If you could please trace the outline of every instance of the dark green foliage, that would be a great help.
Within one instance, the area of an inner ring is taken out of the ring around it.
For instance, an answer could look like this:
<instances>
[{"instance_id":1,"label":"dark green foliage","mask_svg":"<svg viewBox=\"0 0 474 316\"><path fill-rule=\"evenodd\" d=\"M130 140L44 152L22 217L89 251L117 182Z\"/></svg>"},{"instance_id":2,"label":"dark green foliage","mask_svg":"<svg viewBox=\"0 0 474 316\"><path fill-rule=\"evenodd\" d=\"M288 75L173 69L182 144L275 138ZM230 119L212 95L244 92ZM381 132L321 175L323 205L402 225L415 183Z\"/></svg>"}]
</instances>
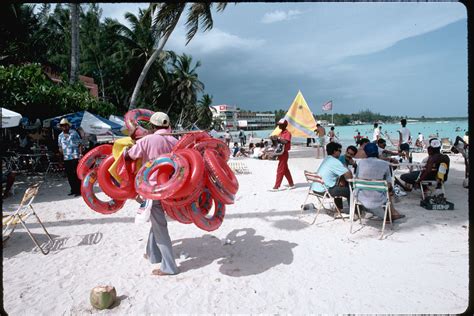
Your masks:
<instances>
[{"instance_id":1,"label":"dark green foliage","mask_svg":"<svg viewBox=\"0 0 474 316\"><path fill-rule=\"evenodd\" d=\"M106 117L115 112L115 107L110 103L100 101L90 95L87 89L80 83L73 85L66 83L58 84L51 81L44 73L39 64L30 64L21 66L10 65L6 67L0 65L0 103L6 107L23 115L32 119L38 118L43 119L76 111L87 110Z\"/></svg>"},{"instance_id":2,"label":"dark green foliage","mask_svg":"<svg viewBox=\"0 0 474 316\"><path fill-rule=\"evenodd\" d=\"M0 94L2 105L31 118L45 118L86 109L98 114L106 116L110 114L123 115L128 109L133 89L146 62L154 50L159 39L158 24L153 21L151 11L158 8L152 5L149 10L141 10L136 16L127 12L125 16L131 27L126 27L115 20L109 19L101 20L102 11L98 4L81 4L80 9L80 74L93 78L99 89L99 100L89 96L85 87L80 83L73 85L67 84L70 69L71 35L70 8L67 4L44 4L34 13L34 5L14 4L4 6L6 10L0 10L0 64L8 67L1 69ZM195 124L202 128L208 128L212 121L212 115L208 107L213 100L209 97L198 101L198 95L204 92L204 85L198 78L197 69L200 65L199 61L195 62L187 55L177 56L171 51L163 51L153 64L140 90L137 106L157 111L169 112L172 122L177 124L179 119L182 126L186 128ZM55 71L62 74L64 84L57 84L50 81L38 65L28 65L32 63L37 63L51 67ZM167 12L162 12L162 24L167 21L163 16ZM219 4L219 9L223 9L223 5Z\"/></svg>"}]
</instances>

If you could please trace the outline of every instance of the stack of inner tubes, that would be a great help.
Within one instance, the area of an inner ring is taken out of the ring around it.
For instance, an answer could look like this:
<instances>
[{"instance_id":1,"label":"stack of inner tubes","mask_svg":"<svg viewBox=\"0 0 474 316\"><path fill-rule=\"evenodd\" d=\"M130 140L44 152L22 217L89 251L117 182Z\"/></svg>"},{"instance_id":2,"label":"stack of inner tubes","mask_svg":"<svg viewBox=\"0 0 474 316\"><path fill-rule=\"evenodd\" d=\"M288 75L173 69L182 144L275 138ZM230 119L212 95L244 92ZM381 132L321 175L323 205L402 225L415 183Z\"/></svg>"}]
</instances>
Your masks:
<instances>
[{"instance_id":1,"label":"stack of inner tubes","mask_svg":"<svg viewBox=\"0 0 474 316\"><path fill-rule=\"evenodd\" d=\"M160 200L164 211L168 216L181 223L188 224L194 223L198 228L208 231L216 230L222 224L225 213L225 205L234 203L235 198L239 185L235 175L227 163L230 156L230 149L223 141L212 138L207 132L200 131L186 133L174 147L171 153L162 155L147 162L138 170L134 161L127 161L120 156L117 167L121 180L119 184L108 170L115 160L112 154L112 145L101 145L88 152L80 161L77 168L78 177L82 180L81 193L85 202L92 210L104 214L113 214L122 208L127 199L134 199L139 195L145 199ZM149 120L150 113L140 109L128 111L124 118L128 127L132 127L142 137L150 133L138 124L138 120ZM94 186L98 186L111 200L107 201L99 200L94 191Z\"/></svg>"}]
</instances>

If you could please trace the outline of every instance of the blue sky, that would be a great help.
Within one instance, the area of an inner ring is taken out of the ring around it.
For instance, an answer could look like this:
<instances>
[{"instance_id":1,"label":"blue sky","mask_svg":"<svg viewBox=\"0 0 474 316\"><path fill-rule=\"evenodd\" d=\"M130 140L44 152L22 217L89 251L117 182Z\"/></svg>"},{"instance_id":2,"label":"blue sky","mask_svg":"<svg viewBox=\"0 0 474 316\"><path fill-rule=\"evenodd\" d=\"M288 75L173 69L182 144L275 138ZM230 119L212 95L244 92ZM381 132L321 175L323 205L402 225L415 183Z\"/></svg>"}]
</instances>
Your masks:
<instances>
[{"instance_id":1,"label":"blue sky","mask_svg":"<svg viewBox=\"0 0 474 316\"><path fill-rule=\"evenodd\" d=\"M202 65L198 70L199 77L205 85L205 92L213 96L214 104L231 104L246 110L262 111L288 108L300 88L310 108L316 115L322 113L321 106L326 100L333 100L335 113L352 113L366 109L388 115L428 116L467 116L467 18L465 6L457 2L421 3L380 3L229 3L224 12L214 14L214 29L205 33L199 32L189 44L185 46L184 16L165 48L192 55L194 60L200 60ZM116 3L99 5L103 8L103 16L115 18L125 24L123 16L125 12L137 13L139 7L145 8L147 4Z\"/></svg>"}]
</instances>

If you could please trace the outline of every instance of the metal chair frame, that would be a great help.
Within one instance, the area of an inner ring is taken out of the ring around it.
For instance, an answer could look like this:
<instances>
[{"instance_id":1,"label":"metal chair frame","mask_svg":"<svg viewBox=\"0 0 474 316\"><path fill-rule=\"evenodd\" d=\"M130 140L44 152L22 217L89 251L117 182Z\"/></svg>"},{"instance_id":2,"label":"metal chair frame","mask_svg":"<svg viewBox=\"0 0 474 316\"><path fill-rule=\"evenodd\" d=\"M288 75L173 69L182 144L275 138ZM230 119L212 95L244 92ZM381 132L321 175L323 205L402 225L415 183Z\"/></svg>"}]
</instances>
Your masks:
<instances>
[{"instance_id":1,"label":"metal chair frame","mask_svg":"<svg viewBox=\"0 0 474 316\"><path fill-rule=\"evenodd\" d=\"M334 202L334 197L329 193L328 188L322 178L318 173L305 170L304 172L306 180L310 184L307 195L304 202L301 207L301 214L304 210L304 207L310 196L313 196L317 198L318 202L322 207L317 207L317 212L313 220L310 225L315 223L321 209L326 209L324 206L324 200L329 199L334 206L335 209L338 214L338 218L342 218L344 222L344 218L341 213L341 212ZM311 189L311 184L315 182L321 184L324 188L325 191L320 193L316 192Z\"/></svg>"},{"instance_id":2,"label":"metal chair frame","mask_svg":"<svg viewBox=\"0 0 474 316\"><path fill-rule=\"evenodd\" d=\"M352 229L353 221L355 211L356 209L359 217L360 223L362 226L362 219L360 211L360 206L364 206L362 202L359 201L357 196L354 191L357 189L360 190L356 192L360 192L362 190L366 190L382 192L386 193L387 202L381 206L385 209L381 234L379 239L383 238L387 216L387 213L392 229L393 227L391 212L392 207L389 194L389 188L387 180L378 180L357 178L353 178L350 182L352 183L351 187L351 196L353 197L353 201L350 212L350 233L352 233Z\"/></svg>"},{"instance_id":3,"label":"metal chair frame","mask_svg":"<svg viewBox=\"0 0 474 316\"><path fill-rule=\"evenodd\" d=\"M50 241L52 241L52 238L41 221L39 217L33 208L32 204L38 192L40 184L36 184L31 186L26 190L24 195L17 210L13 214L7 215L3 215L2 222L3 229L2 230L2 240L3 244L10 238L13 233L15 229L17 224L20 223L26 230L28 234L32 240L44 255L48 254L50 250L43 249L40 245L38 241L33 235L29 229L26 224L26 220L32 215L34 215L46 234Z\"/></svg>"}]
</instances>

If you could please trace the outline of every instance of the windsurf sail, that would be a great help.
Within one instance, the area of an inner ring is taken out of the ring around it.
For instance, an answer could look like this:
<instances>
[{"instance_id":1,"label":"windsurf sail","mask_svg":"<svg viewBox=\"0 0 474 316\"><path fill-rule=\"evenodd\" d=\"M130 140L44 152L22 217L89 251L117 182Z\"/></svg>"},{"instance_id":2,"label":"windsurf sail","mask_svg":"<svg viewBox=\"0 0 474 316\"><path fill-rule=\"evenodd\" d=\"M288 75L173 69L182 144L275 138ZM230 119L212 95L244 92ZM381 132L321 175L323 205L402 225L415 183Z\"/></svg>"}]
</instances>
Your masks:
<instances>
[{"instance_id":1,"label":"windsurf sail","mask_svg":"<svg viewBox=\"0 0 474 316\"><path fill-rule=\"evenodd\" d=\"M314 131L316 128L316 121L301 92L299 90L296 96L289 109L284 117L288 122L287 130L292 134L292 137L296 137L309 138L316 137ZM270 136L278 135L281 133L281 129L277 126Z\"/></svg>"}]
</instances>

